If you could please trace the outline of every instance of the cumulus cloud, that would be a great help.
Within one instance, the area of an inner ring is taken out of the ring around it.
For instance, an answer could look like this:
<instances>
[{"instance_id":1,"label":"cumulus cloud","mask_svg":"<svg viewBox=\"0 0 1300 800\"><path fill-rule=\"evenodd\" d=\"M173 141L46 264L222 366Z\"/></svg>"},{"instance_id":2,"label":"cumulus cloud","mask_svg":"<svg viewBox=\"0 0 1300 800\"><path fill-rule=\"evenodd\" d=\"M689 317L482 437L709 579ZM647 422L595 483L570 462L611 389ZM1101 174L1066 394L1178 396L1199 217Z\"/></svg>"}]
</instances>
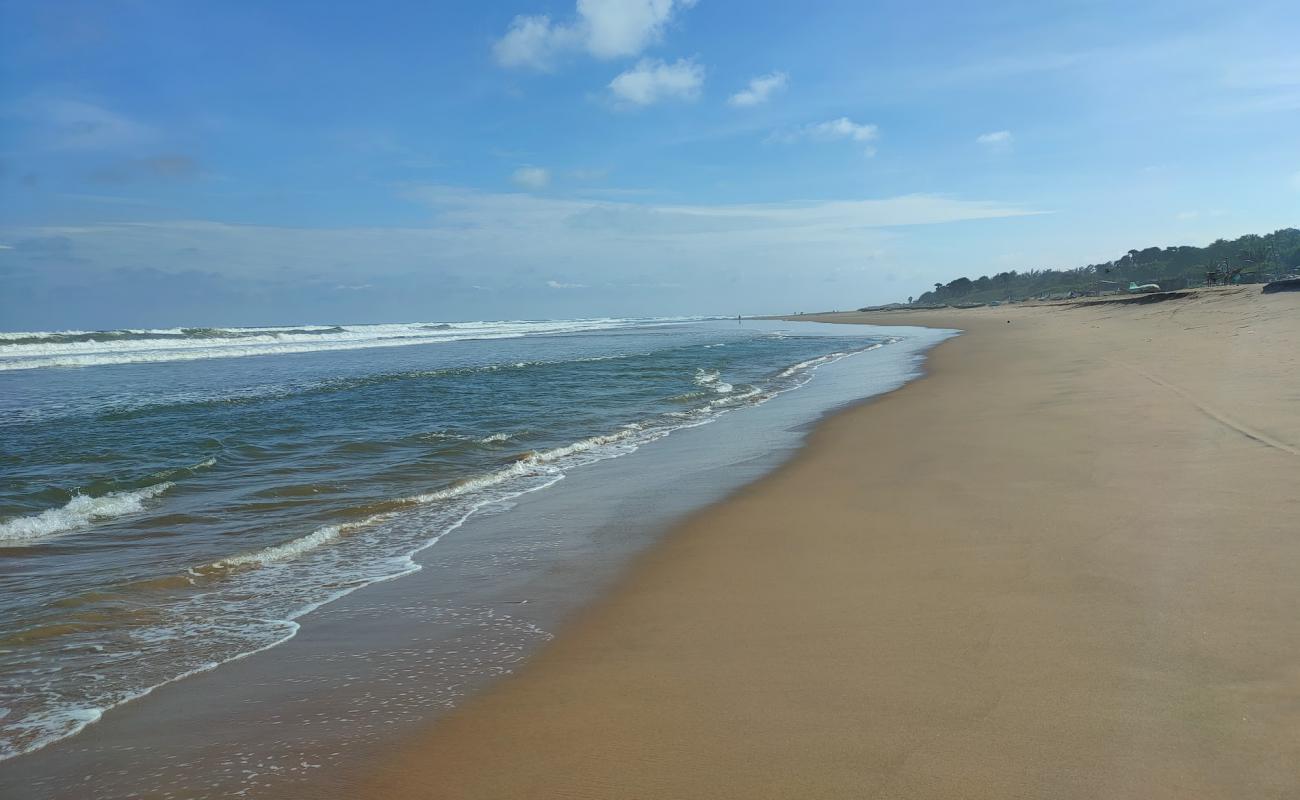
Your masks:
<instances>
[{"instance_id":1,"label":"cumulus cloud","mask_svg":"<svg viewBox=\"0 0 1300 800\"><path fill-rule=\"evenodd\" d=\"M728 104L734 107L751 107L765 103L772 95L784 89L788 82L788 77L786 73L778 71L752 78L746 88L732 95L728 100Z\"/></svg>"},{"instance_id":2,"label":"cumulus cloud","mask_svg":"<svg viewBox=\"0 0 1300 800\"><path fill-rule=\"evenodd\" d=\"M659 40L674 11L694 5L693 0L584 0L578 0L577 10L587 29L587 49L597 58L611 58L635 55L651 43Z\"/></svg>"},{"instance_id":3,"label":"cumulus cloud","mask_svg":"<svg viewBox=\"0 0 1300 800\"><path fill-rule=\"evenodd\" d=\"M1007 130L1000 130L981 134L976 139L977 143L991 150L1004 150L1009 149L1013 141L1012 133Z\"/></svg>"},{"instance_id":4,"label":"cumulus cloud","mask_svg":"<svg viewBox=\"0 0 1300 800\"><path fill-rule=\"evenodd\" d=\"M546 285L552 289L573 289L586 288L585 284L577 283L569 283L552 280L547 280Z\"/></svg>"},{"instance_id":5,"label":"cumulus cloud","mask_svg":"<svg viewBox=\"0 0 1300 800\"><path fill-rule=\"evenodd\" d=\"M526 166L515 170L512 176L512 180L521 187L534 190L539 190L546 187L550 181L550 172L546 169L538 167Z\"/></svg>"},{"instance_id":6,"label":"cumulus cloud","mask_svg":"<svg viewBox=\"0 0 1300 800\"><path fill-rule=\"evenodd\" d=\"M704 68L688 59L680 59L671 64L657 59L642 59L636 66L620 74L611 81L608 88L619 101L640 106L650 105L665 100L693 100L698 97L704 78Z\"/></svg>"},{"instance_id":7,"label":"cumulus cloud","mask_svg":"<svg viewBox=\"0 0 1300 800\"><path fill-rule=\"evenodd\" d=\"M580 46L582 40L580 32L575 28L553 25L547 16L521 16L515 17L505 35L493 44L493 54L498 64L505 67L526 67L541 70L550 69L557 55Z\"/></svg>"},{"instance_id":8,"label":"cumulus cloud","mask_svg":"<svg viewBox=\"0 0 1300 800\"><path fill-rule=\"evenodd\" d=\"M661 39L665 28L677 11L694 5L695 0L578 0L573 20L557 23L545 15L522 15L514 17L506 33L492 45L494 57L501 66L547 70L553 68L557 59L566 53L584 52L601 59L634 56Z\"/></svg>"}]
</instances>

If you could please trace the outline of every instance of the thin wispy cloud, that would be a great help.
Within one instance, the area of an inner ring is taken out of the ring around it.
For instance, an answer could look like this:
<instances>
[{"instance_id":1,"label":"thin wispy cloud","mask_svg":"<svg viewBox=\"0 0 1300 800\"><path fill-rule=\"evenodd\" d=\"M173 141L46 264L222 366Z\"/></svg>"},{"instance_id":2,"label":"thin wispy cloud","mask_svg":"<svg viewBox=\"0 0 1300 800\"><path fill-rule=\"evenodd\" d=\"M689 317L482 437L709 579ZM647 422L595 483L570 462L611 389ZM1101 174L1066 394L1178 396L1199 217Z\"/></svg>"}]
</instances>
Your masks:
<instances>
[{"instance_id":1,"label":"thin wispy cloud","mask_svg":"<svg viewBox=\"0 0 1300 800\"><path fill-rule=\"evenodd\" d=\"M33 132L33 146L39 149L90 152L130 151L139 147L151 145L160 138L158 132L152 127L103 105L78 99L46 96L36 96L19 103L12 113L29 124Z\"/></svg>"},{"instance_id":2,"label":"thin wispy cloud","mask_svg":"<svg viewBox=\"0 0 1300 800\"><path fill-rule=\"evenodd\" d=\"M578 0L573 19L555 23L548 15L519 15L514 18L505 34L493 44L493 55L500 66L552 70L562 56L581 52L602 60L635 56L662 39L664 31L677 12L694 5L695 0Z\"/></svg>"},{"instance_id":3,"label":"thin wispy cloud","mask_svg":"<svg viewBox=\"0 0 1300 800\"><path fill-rule=\"evenodd\" d=\"M545 188L550 182L551 176L549 170L540 167L530 166L517 168L511 177L515 184L527 189L538 190Z\"/></svg>"},{"instance_id":4,"label":"thin wispy cloud","mask_svg":"<svg viewBox=\"0 0 1300 800\"><path fill-rule=\"evenodd\" d=\"M864 27L850 5L796 18L771 5L735 8L676 0L514 0L466 5L453 14L437 3L376 4L371 27L327 15L306 21L288 4L264 4L253 27L239 14L209 15L211 37L240 37L236 51L193 47L192 20L89 3L76 15L107 38L73 43L43 35L0 53L0 71L20 77L21 90L0 103L0 243L0 316L71 327L112 315L131 327L164 313L168 297L137 273L127 283L147 301L105 292L115 269L135 265L173 277L185 296L250 318L399 318L415 302L453 296L487 317L601 313L623 302L647 313L676 313L714 303L743 310L788 307L823 307L851 296L863 304L895 299L961 273L1083 264L1112 258L1132 246L1197 243L1293 225L1300 189L1294 132L1300 97L1296 19L1213 9L1192 15L1176 0L1127 5L1075 4L1055 15L1023 15L1010 1L948 7L946 25L934 27L925 8L893 4ZM67 27L32 3L10 4L14 31ZM946 194L982 186L1017 187L1007 202ZM605 289L613 286L684 286L676 296ZM235 288L225 301L206 290L222 281ZM586 285L582 291L553 290L546 281ZM938 234L915 226L959 221ZM253 314L248 297L275 298Z\"/></svg>"},{"instance_id":5,"label":"thin wispy cloud","mask_svg":"<svg viewBox=\"0 0 1300 800\"><path fill-rule=\"evenodd\" d=\"M610 83L608 87L615 99L621 103L639 106L645 106L668 100L689 101L697 99L704 81L704 68L692 60L680 59L671 64L657 59L643 59L632 68L616 76Z\"/></svg>"},{"instance_id":6,"label":"thin wispy cloud","mask_svg":"<svg viewBox=\"0 0 1300 800\"><path fill-rule=\"evenodd\" d=\"M778 240L792 245L812 245L836 237L855 238L862 230L1034 215L1042 212L1016 204L924 194L869 199L774 203L674 204L543 197L522 193L496 193L443 185L404 188L401 196L430 210L429 224L417 227L304 228L229 224L199 221L108 223L87 225L9 228L3 231L3 242L60 240L67 254L102 257L106 263L136 263L174 270L164 255L191 244L196 255L190 265L243 268L251 275L261 274L269 265L284 264L326 270L353 257L365 262L390 264L399 273L405 263L427 263L431 251L456 262L471 249L484 257L483 264L498 263L511 253L531 256L546 250L576 255L601 253L593 264L604 270L615 270L606 257L604 247L616 241L674 243L673 250L712 250L719 246L761 247ZM666 259L664 251L656 251L654 259Z\"/></svg>"},{"instance_id":7,"label":"thin wispy cloud","mask_svg":"<svg viewBox=\"0 0 1300 800\"><path fill-rule=\"evenodd\" d=\"M857 293L874 279L862 271L870 264L887 263L896 275L922 270L904 256L891 264L882 254L908 227L961 221L1009 219L1038 213L1016 204L933 195L789 203L691 204L642 203L547 197L524 193L499 193L432 185L406 188L403 197L428 209L426 225L328 228L240 225L199 221L114 223L0 229L0 239L16 249L3 252L8 264L56 287L72 280L83 286L143 284L145 273L123 274L119 264L159 276L145 281L152 304L166 302L169 292L212 292L298 302L305 297L358 297L410 315L436 298L439 313L488 313L468 303L511 302L510 307L494 306L496 315L536 313L547 302L595 303L584 308L649 311L664 301L687 310L762 306L777 296L790 303L799 291L811 303L825 281L790 282L793 261L818 265L818 276L840 276Z\"/></svg>"},{"instance_id":8,"label":"thin wispy cloud","mask_svg":"<svg viewBox=\"0 0 1300 800\"><path fill-rule=\"evenodd\" d=\"M874 140L878 137L878 127L873 124L862 124L854 122L845 117L840 118L807 126L804 130L804 135L810 138L826 140L833 139L849 139L856 142L866 142Z\"/></svg>"},{"instance_id":9,"label":"thin wispy cloud","mask_svg":"<svg viewBox=\"0 0 1300 800\"><path fill-rule=\"evenodd\" d=\"M741 108L753 107L767 102L772 96L785 88L788 83L788 77L786 73L778 71L752 78L746 88L730 96L727 101L730 106Z\"/></svg>"},{"instance_id":10,"label":"thin wispy cloud","mask_svg":"<svg viewBox=\"0 0 1300 800\"><path fill-rule=\"evenodd\" d=\"M845 141L852 142L862 146L864 154L870 157L876 153L873 143L879 138L879 127L874 124L854 122L845 116L834 119L806 125L798 129L776 132L768 138L772 141L790 143L802 141L822 142Z\"/></svg>"},{"instance_id":11,"label":"thin wispy cloud","mask_svg":"<svg viewBox=\"0 0 1300 800\"><path fill-rule=\"evenodd\" d=\"M1013 137L1010 131L1006 130L1000 130L982 134L976 137L976 142L987 149L993 151L1004 151L1009 150L1013 142Z\"/></svg>"},{"instance_id":12,"label":"thin wispy cloud","mask_svg":"<svg viewBox=\"0 0 1300 800\"><path fill-rule=\"evenodd\" d=\"M930 195L801 203L679 204L620 202L469 190L450 186L419 186L404 190L404 198L429 210L426 225L341 228L297 228L201 221L147 221L0 229L0 240L15 247L4 252L5 268L28 274L26 291L39 298L70 282L85 286L147 286L145 307L184 297L262 298L277 305L347 297L360 308L382 308L382 314L485 313L489 302L496 316L605 310L650 312L663 303L691 312L766 306L775 297L787 302L814 302L824 281L789 281L791 260L818 265L819 276L833 276L856 294L871 286L870 265L887 263L880 254L910 226L1034 216L1035 209L1005 203ZM894 274L913 274L921 268L904 258L888 264Z\"/></svg>"},{"instance_id":13,"label":"thin wispy cloud","mask_svg":"<svg viewBox=\"0 0 1300 800\"><path fill-rule=\"evenodd\" d=\"M592 168L579 168L568 171L568 175L575 180L581 182L594 182L601 181L607 178L609 174L608 169Z\"/></svg>"}]
</instances>

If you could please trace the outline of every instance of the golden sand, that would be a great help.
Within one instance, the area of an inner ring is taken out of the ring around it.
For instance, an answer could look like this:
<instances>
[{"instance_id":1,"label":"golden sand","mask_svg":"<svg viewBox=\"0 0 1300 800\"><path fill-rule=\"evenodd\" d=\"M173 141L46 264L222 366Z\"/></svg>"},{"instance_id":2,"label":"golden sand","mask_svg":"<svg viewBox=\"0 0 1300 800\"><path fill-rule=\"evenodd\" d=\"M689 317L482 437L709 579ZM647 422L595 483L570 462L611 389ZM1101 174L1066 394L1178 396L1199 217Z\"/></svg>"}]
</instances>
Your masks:
<instances>
[{"instance_id":1,"label":"golden sand","mask_svg":"<svg viewBox=\"0 0 1300 800\"><path fill-rule=\"evenodd\" d=\"M575 620L518 675L495 686L376 765L364 796L376 798L1071 798L1229 798L1300 797L1300 299L1242 287L1151 305L1049 306L822 317L831 321L937 325L969 331L933 352L927 378L825 421L793 462L733 497L693 517L637 562L613 593Z\"/></svg>"}]
</instances>

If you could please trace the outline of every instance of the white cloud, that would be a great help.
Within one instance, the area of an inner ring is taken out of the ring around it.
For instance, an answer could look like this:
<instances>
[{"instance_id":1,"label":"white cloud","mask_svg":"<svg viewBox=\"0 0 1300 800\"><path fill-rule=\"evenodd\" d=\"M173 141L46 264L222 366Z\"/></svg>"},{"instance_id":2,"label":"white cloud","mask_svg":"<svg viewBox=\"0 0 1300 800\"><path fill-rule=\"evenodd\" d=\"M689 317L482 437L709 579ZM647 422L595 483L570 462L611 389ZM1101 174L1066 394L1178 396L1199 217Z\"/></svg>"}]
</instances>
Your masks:
<instances>
[{"instance_id":1,"label":"white cloud","mask_svg":"<svg viewBox=\"0 0 1300 800\"><path fill-rule=\"evenodd\" d=\"M766 102L772 94L784 89L788 82L788 77L786 73L778 71L772 73L756 77L749 81L747 88L732 95L728 100L728 104L734 107L752 107Z\"/></svg>"},{"instance_id":2,"label":"white cloud","mask_svg":"<svg viewBox=\"0 0 1300 800\"><path fill-rule=\"evenodd\" d=\"M659 40L674 11L694 5L694 0L595 0L578 0L577 12L588 28L587 49L597 58L611 58L636 55L651 43Z\"/></svg>"},{"instance_id":3,"label":"white cloud","mask_svg":"<svg viewBox=\"0 0 1300 800\"><path fill-rule=\"evenodd\" d=\"M620 101L640 106L648 105L664 100L693 100L698 97L704 78L704 68L690 60L682 59L670 64L657 59L642 59L636 66L620 74L611 81L609 88Z\"/></svg>"},{"instance_id":4,"label":"white cloud","mask_svg":"<svg viewBox=\"0 0 1300 800\"><path fill-rule=\"evenodd\" d=\"M991 150L1005 150L1011 147L1013 140L1011 132L1007 130L1000 130L979 135L976 139L977 143Z\"/></svg>"},{"instance_id":5,"label":"white cloud","mask_svg":"<svg viewBox=\"0 0 1300 800\"><path fill-rule=\"evenodd\" d=\"M577 47L581 42L581 33L572 27L553 26L548 16L520 16L515 17L505 35L493 44L493 54L499 65L507 67L527 67L541 70L550 69L557 54Z\"/></svg>"},{"instance_id":6,"label":"white cloud","mask_svg":"<svg viewBox=\"0 0 1300 800\"><path fill-rule=\"evenodd\" d=\"M128 263L170 271L182 269L169 255L191 247L183 268L251 277L264 276L282 264L291 269L309 269L332 279L331 285L377 284L384 272L398 273L439 262L482 278L490 276L492 263L563 264L574 271L564 280L592 285L603 271L616 272L616 263L681 261L705 264L734 263L716 255L758 255L775 246L811 249L819 253L842 248L846 258L855 259L864 251L863 235L869 229L1024 216L1041 213L1013 204L920 194L875 199L772 203L690 205L547 197L521 193L495 193L432 184L405 189L402 197L430 209L429 223L420 227L291 228L198 221L130 222L0 229L0 240L11 244L34 238L63 237L73 244L73 254L110 265ZM358 281L353 271L357 263L387 265Z\"/></svg>"},{"instance_id":7,"label":"white cloud","mask_svg":"<svg viewBox=\"0 0 1300 800\"><path fill-rule=\"evenodd\" d=\"M545 168L527 166L516 169L511 178L518 185L527 189L538 190L546 187L550 181L550 172Z\"/></svg>"},{"instance_id":8,"label":"white cloud","mask_svg":"<svg viewBox=\"0 0 1300 800\"><path fill-rule=\"evenodd\" d=\"M849 296L867 301L892 297L881 276L889 271L927 283L934 232L905 226L1029 216L1038 212L1012 204L930 195L788 203L681 205L548 197L519 192L487 192L437 185L404 188L402 198L428 208L427 223L412 227L297 228L194 221L143 221L70 226L0 227L0 242L17 245L2 256L10 264L24 264L22 242L49 240L67 241L68 264L47 280L52 291L69 282L121 281L115 270L121 264L156 270L180 282L186 275L213 276L232 289L284 292L282 300L320 289L337 298L364 298L370 316L391 319L418 313L411 297L433 297L439 305L418 311L426 320L444 314L505 316L681 313L829 307ZM792 280L791 263L805 264Z\"/></svg>"},{"instance_id":9,"label":"white cloud","mask_svg":"<svg viewBox=\"0 0 1300 800\"><path fill-rule=\"evenodd\" d=\"M804 129L806 134L812 138L827 139L850 139L857 142L867 142L876 139L878 135L878 127L873 124L861 124L855 123L845 117L808 126Z\"/></svg>"},{"instance_id":10,"label":"white cloud","mask_svg":"<svg viewBox=\"0 0 1300 800\"><path fill-rule=\"evenodd\" d=\"M856 123L846 117L835 119L808 125L793 131L774 133L769 140L789 143L803 140L816 141L827 141L846 140L864 145L864 154L869 157L875 155L875 148L869 144L879 137L879 127L873 124Z\"/></svg>"},{"instance_id":11,"label":"white cloud","mask_svg":"<svg viewBox=\"0 0 1300 800\"><path fill-rule=\"evenodd\" d=\"M608 177L609 170L601 168L580 168L569 171L569 176L577 181L586 182L592 182L601 181Z\"/></svg>"},{"instance_id":12,"label":"white cloud","mask_svg":"<svg viewBox=\"0 0 1300 800\"><path fill-rule=\"evenodd\" d=\"M696 0L578 0L575 7L576 16L571 22L555 23L546 15L520 15L513 19L505 35L494 44L493 51L498 64L507 67L525 67L542 70L551 69L561 54L581 51L601 59L635 56L660 39L676 11L693 6Z\"/></svg>"}]
</instances>

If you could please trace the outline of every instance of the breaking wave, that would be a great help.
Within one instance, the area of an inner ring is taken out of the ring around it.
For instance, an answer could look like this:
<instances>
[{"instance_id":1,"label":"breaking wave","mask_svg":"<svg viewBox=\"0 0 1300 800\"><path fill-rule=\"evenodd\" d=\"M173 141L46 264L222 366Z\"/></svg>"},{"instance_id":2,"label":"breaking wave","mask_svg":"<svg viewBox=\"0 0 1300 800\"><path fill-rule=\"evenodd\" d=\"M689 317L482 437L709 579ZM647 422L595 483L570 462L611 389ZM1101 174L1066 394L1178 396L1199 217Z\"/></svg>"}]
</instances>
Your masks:
<instances>
[{"instance_id":1,"label":"breaking wave","mask_svg":"<svg viewBox=\"0 0 1300 800\"><path fill-rule=\"evenodd\" d=\"M326 472L257 499L318 510L291 527L253 525L182 555L163 577L193 582L156 589L139 603L153 615L131 623L132 672L115 673L95 667L103 657L83 652L36 695L14 705L0 728L0 761L73 734L108 710L170 682L291 639L301 616L363 586L419 570L415 557L480 511L554 484L576 467L622 456L678 430L708 424L734 409L752 407L805 384L818 367L869 348L854 345L786 367L814 350L753 366L739 356L697 369L698 344L654 351L666 354L646 364L610 365L600 378L615 374L633 382L640 402L633 413L604 416L582 409L581 426L554 430L508 410L466 426L442 417L418 418L418 425L356 440L362 444L436 443L428 452L458 468L437 481L422 476L396 489L321 510L307 498L332 480ZM72 364L127 363L446 342L467 338L498 338L609 329L641 322L608 319L557 323L427 323L399 325L257 329L189 329L100 333L0 334L0 370ZM97 487L100 496L75 495L63 507L0 522L0 545L20 545L149 510L151 502L196 471L218 463L212 456L196 464ZM625 353L574 358L562 349L555 360L518 361L508 348L511 357L494 364L258 386L242 393L203 386L164 396L149 392L102 410L114 424L142 410L293 396L356 387L381 387L415 377L476 375L483 371L630 358ZM216 437L223 469L240 470L242 450ZM179 516L205 484L167 504ZM103 671L105 681L68 684L67 676ZM548 375L530 372L520 385L549 386ZM466 453L474 466L461 472L458 460ZM24 666L21 652L8 662ZM531 397L524 409L541 407ZM530 439L546 442L528 450Z\"/></svg>"},{"instance_id":2,"label":"breaking wave","mask_svg":"<svg viewBox=\"0 0 1300 800\"><path fill-rule=\"evenodd\" d=\"M732 392L734 387L729 383L722 381L720 376L720 372L716 370L709 370L698 368L694 380L697 385L707 388L719 394L726 394Z\"/></svg>"},{"instance_id":3,"label":"breaking wave","mask_svg":"<svg viewBox=\"0 0 1300 800\"><path fill-rule=\"evenodd\" d=\"M316 352L443 343L471 339L493 339L614 329L645 324L683 322L694 318L600 318L583 320L381 324L345 326L307 326L268 328L190 328L133 330L0 333L0 371L57 367L79 367Z\"/></svg>"},{"instance_id":4,"label":"breaking wave","mask_svg":"<svg viewBox=\"0 0 1300 800\"><path fill-rule=\"evenodd\" d=\"M73 531L84 529L103 521L143 511L146 501L159 496L174 486L173 482L169 481L131 491L112 492L98 497L77 494L62 507L47 510L35 515L13 518L0 524L0 544L28 544Z\"/></svg>"}]
</instances>

